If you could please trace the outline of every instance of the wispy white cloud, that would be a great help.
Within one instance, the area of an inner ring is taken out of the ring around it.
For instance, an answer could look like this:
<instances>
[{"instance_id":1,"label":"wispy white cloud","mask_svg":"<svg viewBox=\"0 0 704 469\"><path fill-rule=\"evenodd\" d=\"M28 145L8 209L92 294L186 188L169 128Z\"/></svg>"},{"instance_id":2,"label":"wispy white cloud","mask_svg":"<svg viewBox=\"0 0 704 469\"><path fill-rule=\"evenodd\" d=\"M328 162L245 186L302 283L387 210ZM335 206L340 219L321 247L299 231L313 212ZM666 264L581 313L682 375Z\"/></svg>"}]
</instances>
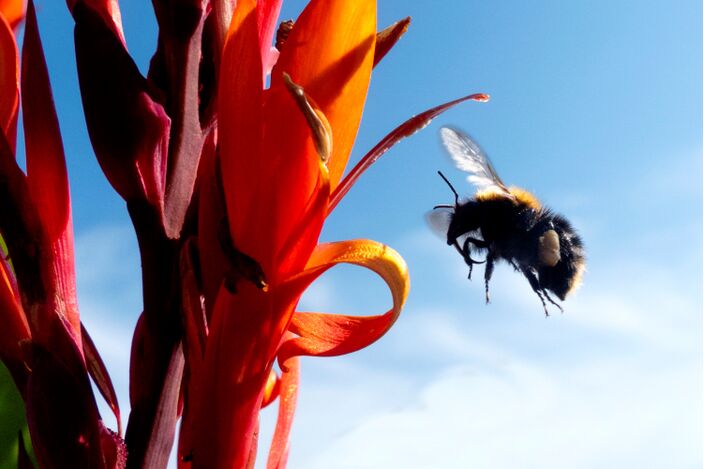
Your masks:
<instances>
[{"instance_id":1,"label":"wispy white cloud","mask_svg":"<svg viewBox=\"0 0 704 469\"><path fill-rule=\"evenodd\" d=\"M696 467L701 461L701 294L673 271L623 258L592 264L584 288L566 303L566 313L543 319L541 304L524 279L504 264L498 268L492 284L492 305L483 305L482 268L478 269L472 282L466 280L466 268L454 252L426 232L417 232L393 244L407 257L413 278L412 297L398 324L378 343L349 357L304 359L300 400L294 425L290 468L484 467L489 468ZM138 272L139 262L131 233L127 228L101 228L77 237L80 302L84 319L106 361L118 391L123 411L127 416L129 344L141 302ZM358 292L382 291L384 283L371 276L358 283L351 270L340 269L340 275L320 278L301 302L302 309L367 313L369 300ZM263 413L259 467L263 467L276 411L275 406Z\"/></svg>"},{"instance_id":2,"label":"wispy white cloud","mask_svg":"<svg viewBox=\"0 0 704 469\"><path fill-rule=\"evenodd\" d=\"M486 468L700 467L702 458L701 292L679 278L680 272L626 259L613 258L595 264L583 289L565 303L567 312L544 320L540 304L525 280L509 268L499 269L492 284L493 304L484 307L481 268L472 283L466 281L466 268L454 259L457 255L423 233L415 233L396 244L407 253L412 270L416 260L432 255L438 266L419 273L433 285L414 284L416 291L398 325L384 341L355 360L355 372L349 371L353 359L324 359L327 367L339 367L338 382L324 384L317 361L304 364L322 379L302 383L302 396L315 395L315 399L302 398L294 433L290 468L418 468L463 467ZM361 407L358 397L365 393L372 398Z\"/></svg>"},{"instance_id":3,"label":"wispy white cloud","mask_svg":"<svg viewBox=\"0 0 704 469\"><path fill-rule=\"evenodd\" d=\"M133 330L141 310L140 266L134 233L129 226L100 226L77 234L75 245L76 257L77 286L81 319L96 345L107 367L117 394L122 414L123 426L126 425L129 412L129 362ZM101 414L111 428L115 428L110 409L96 392L97 399Z\"/></svg>"}]
</instances>

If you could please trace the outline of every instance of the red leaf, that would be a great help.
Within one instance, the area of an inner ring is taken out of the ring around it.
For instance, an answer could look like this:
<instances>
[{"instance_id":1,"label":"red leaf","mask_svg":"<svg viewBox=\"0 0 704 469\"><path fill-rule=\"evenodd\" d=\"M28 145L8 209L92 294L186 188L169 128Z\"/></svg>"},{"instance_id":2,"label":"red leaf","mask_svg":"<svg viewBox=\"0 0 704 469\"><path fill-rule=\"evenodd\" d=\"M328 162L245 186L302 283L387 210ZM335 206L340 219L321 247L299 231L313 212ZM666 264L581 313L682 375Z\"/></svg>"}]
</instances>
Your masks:
<instances>
[{"instance_id":1,"label":"red leaf","mask_svg":"<svg viewBox=\"0 0 704 469\"><path fill-rule=\"evenodd\" d=\"M460 103L469 100L481 102L485 102L489 100L489 96L485 94L472 94L437 106L411 118L406 121L384 137L375 147L370 150L339 184L331 196L328 213L332 212L337 205L344 196L351 188L359 177L385 153L393 146L404 138L412 135L429 124L433 119L443 112Z\"/></svg>"}]
</instances>

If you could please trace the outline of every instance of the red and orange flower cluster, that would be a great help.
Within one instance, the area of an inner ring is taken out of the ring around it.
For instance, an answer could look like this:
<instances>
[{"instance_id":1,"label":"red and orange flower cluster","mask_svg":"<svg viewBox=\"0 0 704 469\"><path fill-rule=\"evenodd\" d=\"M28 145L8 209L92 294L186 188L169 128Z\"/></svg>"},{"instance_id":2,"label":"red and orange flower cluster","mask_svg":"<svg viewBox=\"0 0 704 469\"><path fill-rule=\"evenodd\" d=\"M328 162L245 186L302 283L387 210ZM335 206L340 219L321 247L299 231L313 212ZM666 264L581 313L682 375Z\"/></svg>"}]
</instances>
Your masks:
<instances>
[{"instance_id":1,"label":"red and orange flower cluster","mask_svg":"<svg viewBox=\"0 0 704 469\"><path fill-rule=\"evenodd\" d=\"M142 76L127 51L117 0L68 0L75 23L75 47L82 99L91 142L108 180L126 202L139 242L143 271L144 309L134 334L130 375L130 414L125 440L103 427L90 384L90 376L120 420L117 400L103 363L80 321L76 299L69 195L63 151L32 1L27 11L21 68L12 27L23 18L21 3L8 0L0 3L3 19L0 31L0 146L0 233L7 248L0 261L0 357L9 369L25 401L33 446L41 467L164 467L181 417L178 452L180 468L252 467L256 453L259 410L279 397L279 418L269 453L268 468L285 467L298 385L298 355L329 356L353 352L374 342L393 325L405 301L409 286L406 264L393 249L367 239L318 244L323 223L357 178L397 141L415 132L443 110L464 100L486 101L486 95L471 95L424 112L396 128L345 175L345 170L360 122L372 70L406 30L408 18L377 33L375 0L312 0L295 22L282 22L274 39L282 0L154 0L160 39L147 76ZM339 262L372 269L388 284L393 301L391 310L377 316L349 316L296 310L301 295L316 278ZM27 167L24 173L13 156L19 101L23 109Z\"/></svg>"}]
</instances>

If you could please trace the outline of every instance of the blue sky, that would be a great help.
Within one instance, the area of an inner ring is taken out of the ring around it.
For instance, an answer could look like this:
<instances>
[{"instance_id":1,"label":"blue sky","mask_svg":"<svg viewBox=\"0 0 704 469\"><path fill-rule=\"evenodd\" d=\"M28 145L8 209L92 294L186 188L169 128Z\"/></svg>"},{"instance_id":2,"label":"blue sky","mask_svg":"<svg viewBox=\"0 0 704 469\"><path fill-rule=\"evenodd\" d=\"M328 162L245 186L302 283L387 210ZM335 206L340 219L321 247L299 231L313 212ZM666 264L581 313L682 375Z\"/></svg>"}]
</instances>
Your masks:
<instances>
[{"instance_id":1,"label":"blue sky","mask_svg":"<svg viewBox=\"0 0 704 469\"><path fill-rule=\"evenodd\" d=\"M356 185L326 224L322 240L372 238L398 249L410 266L412 291L398 324L379 343L348 357L303 360L300 402L295 422L289 468L477 467L486 468L701 467L702 459L702 8L699 1L482 2L474 1L414 2L379 0L379 26L411 15L411 30L375 70L353 162L401 121L435 104L475 91L492 94L489 104L469 103L447 113L420 133L399 144ZM484 305L482 281L468 282L462 259L426 228L422 217L434 204L451 202L451 194L435 173L441 168L467 197L474 191L451 166L439 145L438 128L448 123L470 132L489 154L505 182L527 188L575 224L588 246L588 270L581 290L564 304L565 312L545 319L539 302L525 281L504 264L497 266L490 305ZM72 46L72 23L62 2L38 1L38 13L68 157L73 199L81 315L105 356L125 409L127 405L127 365L131 332L141 307L138 254L124 205L103 179L88 142L80 105ZM367 314L388 309L391 300L381 281L361 270L341 267L320 279L303 299L301 309ZM149 2L122 1L127 42L141 69L145 71L157 37ZM295 16L304 2L287 2L281 19ZM273 411L266 411L263 422L265 433L273 423Z\"/></svg>"}]
</instances>

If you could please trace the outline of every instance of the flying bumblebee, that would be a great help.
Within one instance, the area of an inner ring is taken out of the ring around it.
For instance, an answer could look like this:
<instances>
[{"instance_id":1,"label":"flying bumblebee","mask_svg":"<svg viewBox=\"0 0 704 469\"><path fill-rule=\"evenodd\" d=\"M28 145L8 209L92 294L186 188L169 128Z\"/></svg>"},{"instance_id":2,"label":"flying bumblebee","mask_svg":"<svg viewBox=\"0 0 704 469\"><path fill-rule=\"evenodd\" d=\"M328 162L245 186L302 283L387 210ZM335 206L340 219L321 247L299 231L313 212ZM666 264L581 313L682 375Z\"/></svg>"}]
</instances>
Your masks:
<instances>
[{"instance_id":1,"label":"flying bumblebee","mask_svg":"<svg viewBox=\"0 0 704 469\"><path fill-rule=\"evenodd\" d=\"M489 283L493 273L495 262L503 259L524 275L541 301L544 311L548 315L546 300L562 311L562 307L551 298L549 291L563 301L579 285L585 266L584 248L580 238L567 220L544 206L530 193L517 187L507 187L498 176L488 157L470 137L457 129L442 127L441 139L458 169L469 173L468 180L478 188L476 194L469 200L461 201L457 192L447 178L439 171L440 175L454 193L455 205L437 205L428 216L429 225L446 237L448 245L454 246L469 267L469 279L475 264L486 263L484 273L486 302L489 303ZM485 254L484 260L475 260L474 253Z\"/></svg>"}]
</instances>

